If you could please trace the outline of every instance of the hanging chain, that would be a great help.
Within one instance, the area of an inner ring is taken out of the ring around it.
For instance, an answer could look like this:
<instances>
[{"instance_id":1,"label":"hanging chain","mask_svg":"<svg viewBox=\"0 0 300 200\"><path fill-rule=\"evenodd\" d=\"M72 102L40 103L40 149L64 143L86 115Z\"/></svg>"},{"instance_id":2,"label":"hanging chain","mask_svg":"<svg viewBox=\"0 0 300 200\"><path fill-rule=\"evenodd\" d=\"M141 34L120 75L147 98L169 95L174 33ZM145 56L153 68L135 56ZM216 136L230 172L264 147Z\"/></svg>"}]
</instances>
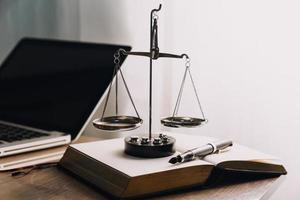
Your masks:
<instances>
[{"instance_id":1,"label":"hanging chain","mask_svg":"<svg viewBox=\"0 0 300 200\"><path fill-rule=\"evenodd\" d=\"M120 59L119 60L120 55L118 50L114 55L114 63L115 65L111 80L111 83L110 83L108 92L105 100L104 107L102 114L101 119L102 120L105 114L106 109L107 107L108 101L111 91L113 80L116 75L116 116L118 113L118 100L117 102L118 96L117 92L118 90L118 84L117 75L119 67Z\"/></svg>"},{"instance_id":2,"label":"hanging chain","mask_svg":"<svg viewBox=\"0 0 300 200\"><path fill-rule=\"evenodd\" d=\"M119 70L120 72L120 74L126 89L127 93L129 96L131 102L133 106L135 111L138 118L140 118L140 116L137 110L131 95L130 93L126 82L121 69Z\"/></svg>"},{"instance_id":3,"label":"hanging chain","mask_svg":"<svg viewBox=\"0 0 300 200\"><path fill-rule=\"evenodd\" d=\"M109 89L107 94L106 97L103 110L101 118L101 121L104 117L105 111L106 111L107 105L111 90L112 86L112 80L110 84L109 87ZM111 81L112 79L113 80L114 77L116 73L116 68L115 66L113 73Z\"/></svg>"},{"instance_id":4,"label":"hanging chain","mask_svg":"<svg viewBox=\"0 0 300 200\"><path fill-rule=\"evenodd\" d=\"M118 72L120 72L121 78L121 79L123 82L127 93L134 108L136 114L139 119L140 117L140 116L133 101L133 99L131 95L128 87L121 69L120 66L120 52L124 51L126 50L120 49L114 54L114 62L115 66L113 74L109 88L108 93L106 97L103 112L101 118L102 119L103 119L107 106L109 97L110 95L112 86L113 78L116 77L116 111L116 115L118 115Z\"/></svg>"},{"instance_id":5,"label":"hanging chain","mask_svg":"<svg viewBox=\"0 0 300 200\"><path fill-rule=\"evenodd\" d=\"M159 18L159 17L156 11L154 12L153 13L152 17L154 21L154 19L158 20Z\"/></svg>"},{"instance_id":6,"label":"hanging chain","mask_svg":"<svg viewBox=\"0 0 300 200\"><path fill-rule=\"evenodd\" d=\"M177 115L179 109L179 105L180 105L183 92L183 90L185 82L188 69L190 65L190 60L186 55L185 58L186 56L186 61L185 66L186 66L183 78L181 84L178 96L176 102L175 107L173 113L173 117Z\"/></svg>"},{"instance_id":7,"label":"hanging chain","mask_svg":"<svg viewBox=\"0 0 300 200\"><path fill-rule=\"evenodd\" d=\"M185 56L186 60L185 66L188 68L190 67L190 58Z\"/></svg>"},{"instance_id":8,"label":"hanging chain","mask_svg":"<svg viewBox=\"0 0 300 200\"><path fill-rule=\"evenodd\" d=\"M120 61L120 50L118 51L114 54L114 63L115 65L119 65Z\"/></svg>"},{"instance_id":9,"label":"hanging chain","mask_svg":"<svg viewBox=\"0 0 300 200\"><path fill-rule=\"evenodd\" d=\"M112 79L110 80L112 80L109 86L108 93L106 97L103 111L101 119L103 119L107 105L111 90L112 86L112 84L114 76L116 77L116 111L116 115L118 115L118 72L120 72L121 77L125 87L127 93L130 99L131 103L138 118L140 118L140 116L133 101L132 97L130 93L126 82L124 76L120 67L120 52L124 51L126 50L120 49L114 54L114 62L115 66Z\"/></svg>"},{"instance_id":10,"label":"hanging chain","mask_svg":"<svg viewBox=\"0 0 300 200\"><path fill-rule=\"evenodd\" d=\"M175 107L173 113L173 117L177 115L180 105L182 97L184 85L185 83L187 74L189 74L189 76L191 80L193 88L195 94L197 99L198 105L200 109L203 119L205 119L205 116L203 111L201 105L197 92L194 81L191 74L190 67L190 59L186 54L184 57L186 62L185 63L185 70L183 78L181 84L178 96L176 102Z\"/></svg>"},{"instance_id":11,"label":"hanging chain","mask_svg":"<svg viewBox=\"0 0 300 200\"><path fill-rule=\"evenodd\" d=\"M202 116L204 120L206 119L201 105L199 97L197 91L193 78L191 73L190 66L190 60L189 58L185 59L187 60L186 63L186 67L188 70L189 74L192 84L194 91L195 94L197 99L198 105L200 109Z\"/></svg>"}]
</instances>

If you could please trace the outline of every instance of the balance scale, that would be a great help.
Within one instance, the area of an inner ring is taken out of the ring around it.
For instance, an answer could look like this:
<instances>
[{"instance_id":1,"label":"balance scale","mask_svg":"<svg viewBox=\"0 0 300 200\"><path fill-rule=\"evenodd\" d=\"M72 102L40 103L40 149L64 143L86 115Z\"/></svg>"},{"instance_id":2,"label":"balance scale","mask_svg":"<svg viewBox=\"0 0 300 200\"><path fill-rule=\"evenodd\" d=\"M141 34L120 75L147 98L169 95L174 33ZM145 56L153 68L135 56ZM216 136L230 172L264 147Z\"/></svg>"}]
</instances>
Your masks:
<instances>
[{"instance_id":1,"label":"balance scale","mask_svg":"<svg viewBox=\"0 0 300 200\"><path fill-rule=\"evenodd\" d=\"M165 134L152 134L152 72L153 60L156 60L160 58L166 58L185 59L185 70L172 116L161 119L161 124L165 126L174 128L191 127L198 127L207 122L203 112L192 75L190 69L190 57L186 54L181 54L179 55L167 53L160 53L158 45L158 17L157 13L161 10L161 3L158 9L153 9L150 14L150 52L129 52L122 49L117 50L114 55L114 62L115 66L111 83L110 83L107 95L105 99L103 112L101 117L92 121L95 128L110 132L127 131L133 130L140 127L143 122L137 110L120 66L120 60L122 55L128 55L149 57L150 73L149 104L149 132L147 137L133 136L126 137L124 141L125 143L125 153L133 156L153 158L169 156L175 153L174 145L176 140L172 137ZM201 111L201 117L197 118L184 116L178 116L178 111L182 96L184 85L188 76L190 78L200 111ZM120 76L135 112L137 116L118 115L118 92L119 76ZM112 84L115 77L115 91L116 99L115 105L116 107L114 116L105 116L105 113L110 95L112 91Z\"/></svg>"}]
</instances>

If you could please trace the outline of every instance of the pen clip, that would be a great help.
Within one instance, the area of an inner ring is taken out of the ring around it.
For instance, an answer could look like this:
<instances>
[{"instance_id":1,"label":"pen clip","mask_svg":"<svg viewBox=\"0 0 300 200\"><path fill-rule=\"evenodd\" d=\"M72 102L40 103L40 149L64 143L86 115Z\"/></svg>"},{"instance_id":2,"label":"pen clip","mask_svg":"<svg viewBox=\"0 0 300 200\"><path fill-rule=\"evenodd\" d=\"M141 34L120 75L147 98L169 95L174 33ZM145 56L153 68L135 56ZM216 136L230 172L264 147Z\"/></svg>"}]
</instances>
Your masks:
<instances>
[{"instance_id":1,"label":"pen clip","mask_svg":"<svg viewBox=\"0 0 300 200\"><path fill-rule=\"evenodd\" d=\"M223 149L217 150L215 153L215 154L224 153L230 150L232 146L229 146Z\"/></svg>"}]
</instances>

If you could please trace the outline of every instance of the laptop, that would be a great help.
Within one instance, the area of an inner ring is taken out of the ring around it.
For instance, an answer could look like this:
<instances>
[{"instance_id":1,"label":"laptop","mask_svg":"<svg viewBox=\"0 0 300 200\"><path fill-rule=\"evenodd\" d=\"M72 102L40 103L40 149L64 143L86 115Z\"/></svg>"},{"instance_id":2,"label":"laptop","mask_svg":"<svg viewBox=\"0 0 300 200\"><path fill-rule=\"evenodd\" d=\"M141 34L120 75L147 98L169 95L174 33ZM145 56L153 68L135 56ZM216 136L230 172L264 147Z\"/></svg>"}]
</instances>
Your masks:
<instances>
[{"instance_id":1,"label":"laptop","mask_svg":"<svg viewBox=\"0 0 300 200\"><path fill-rule=\"evenodd\" d=\"M77 140L84 130L93 115L112 79L114 66L113 59L114 54L120 47L130 52L131 46L87 43L68 41L30 38L23 38L16 46L5 60L0 67L0 157L36 150L48 148L67 144Z\"/></svg>"}]
</instances>

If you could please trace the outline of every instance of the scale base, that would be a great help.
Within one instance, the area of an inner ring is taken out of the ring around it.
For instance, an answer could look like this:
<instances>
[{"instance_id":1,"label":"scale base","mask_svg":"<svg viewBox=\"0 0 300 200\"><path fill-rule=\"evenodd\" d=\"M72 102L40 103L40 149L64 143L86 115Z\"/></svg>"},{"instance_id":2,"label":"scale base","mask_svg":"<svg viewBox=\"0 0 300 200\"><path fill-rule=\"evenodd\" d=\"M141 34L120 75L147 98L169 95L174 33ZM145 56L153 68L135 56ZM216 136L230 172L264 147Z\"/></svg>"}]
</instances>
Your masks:
<instances>
[{"instance_id":1,"label":"scale base","mask_svg":"<svg viewBox=\"0 0 300 200\"><path fill-rule=\"evenodd\" d=\"M130 136L125 138L125 152L126 154L138 157L150 158L154 158L165 157L173 155L175 152L175 138L168 136L164 134L158 134L160 135L155 135L150 141L148 137Z\"/></svg>"}]
</instances>

